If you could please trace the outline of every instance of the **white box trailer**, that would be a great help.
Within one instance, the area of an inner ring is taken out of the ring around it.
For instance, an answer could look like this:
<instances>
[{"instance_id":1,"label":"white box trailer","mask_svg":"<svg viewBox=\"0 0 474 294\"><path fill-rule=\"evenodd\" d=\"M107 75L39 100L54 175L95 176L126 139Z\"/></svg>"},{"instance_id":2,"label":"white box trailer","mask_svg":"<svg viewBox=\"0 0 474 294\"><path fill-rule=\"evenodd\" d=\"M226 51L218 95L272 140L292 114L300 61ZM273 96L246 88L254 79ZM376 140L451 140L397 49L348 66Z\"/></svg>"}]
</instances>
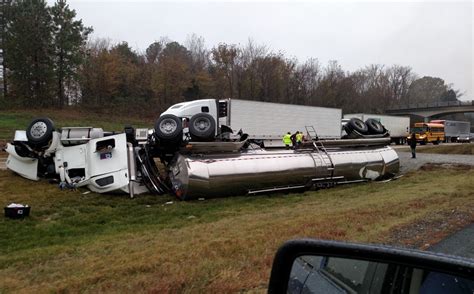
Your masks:
<instances>
[{"instance_id":1,"label":"white box trailer","mask_svg":"<svg viewBox=\"0 0 474 294\"><path fill-rule=\"evenodd\" d=\"M445 142L470 142L470 129L471 125L469 121L464 121L442 120L433 120L430 122L436 123L440 123L444 125L445 137Z\"/></svg>"},{"instance_id":2,"label":"white box trailer","mask_svg":"<svg viewBox=\"0 0 474 294\"><path fill-rule=\"evenodd\" d=\"M400 144L406 144L406 139L409 134L410 126L410 118L401 116L394 116L375 114L356 113L354 114L345 114L343 119L358 118L364 121L368 119L374 119L378 121L389 131L391 140L393 143Z\"/></svg>"},{"instance_id":3,"label":"white box trailer","mask_svg":"<svg viewBox=\"0 0 474 294\"><path fill-rule=\"evenodd\" d=\"M282 139L283 135L288 132L295 133L297 130L306 134L305 126L312 126L320 139L341 139L341 129L342 109L319 107L252 101L233 99L229 100L230 106L230 127L235 131L242 129L245 133L249 134L249 138L256 140L263 140L266 147L277 146L283 146Z\"/></svg>"}]
</instances>

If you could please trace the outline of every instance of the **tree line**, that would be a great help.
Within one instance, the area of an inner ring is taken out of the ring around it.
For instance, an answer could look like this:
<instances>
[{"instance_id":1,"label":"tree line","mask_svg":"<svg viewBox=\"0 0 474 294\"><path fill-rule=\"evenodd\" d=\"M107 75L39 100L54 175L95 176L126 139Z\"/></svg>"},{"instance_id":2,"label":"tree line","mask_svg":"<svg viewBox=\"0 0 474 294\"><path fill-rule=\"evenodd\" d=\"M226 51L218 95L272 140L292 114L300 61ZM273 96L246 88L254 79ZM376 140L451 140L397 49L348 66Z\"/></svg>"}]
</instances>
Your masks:
<instances>
[{"instance_id":1,"label":"tree line","mask_svg":"<svg viewBox=\"0 0 474 294\"><path fill-rule=\"evenodd\" d=\"M65 0L58 0L49 8L44 0L24 0L3 3L4 33L2 37L2 45L4 61L3 65L6 69L6 87L3 89L7 104L37 107L48 106L54 106L61 107L69 103L69 93L77 83L79 77L78 72L85 58L84 50L88 36L93 29L84 26L81 20L76 20L76 14L74 10L70 9Z\"/></svg>"},{"instance_id":2,"label":"tree line","mask_svg":"<svg viewBox=\"0 0 474 294\"><path fill-rule=\"evenodd\" d=\"M86 27L64 0L58 0L52 7L48 7L44 0L18 0L12 2L8 8L4 46L7 71L7 89L3 105L30 107L60 107L73 104L96 108L106 107L119 108L140 113L161 111L175 103L197 99L229 97L239 99L342 108L344 112L360 112L383 113L385 109L401 104L456 100L460 94L438 77L418 77L409 66L373 64L351 72L344 70L336 60L324 65L313 57L303 62L250 40L242 45L220 43L208 49L203 38L192 33L183 44L164 38L152 43L143 52L132 49L127 42L112 43L105 39L88 40L93 28Z\"/></svg>"}]
</instances>

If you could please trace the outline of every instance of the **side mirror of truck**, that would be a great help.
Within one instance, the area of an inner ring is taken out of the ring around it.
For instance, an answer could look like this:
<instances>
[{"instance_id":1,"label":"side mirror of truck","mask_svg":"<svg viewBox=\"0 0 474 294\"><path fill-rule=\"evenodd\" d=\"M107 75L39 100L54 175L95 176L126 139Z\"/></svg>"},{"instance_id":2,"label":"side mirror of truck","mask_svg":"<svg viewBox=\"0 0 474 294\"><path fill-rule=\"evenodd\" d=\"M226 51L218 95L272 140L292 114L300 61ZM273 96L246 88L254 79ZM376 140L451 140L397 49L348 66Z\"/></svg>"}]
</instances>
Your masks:
<instances>
[{"instance_id":1,"label":"side mirror of truck","mask_svg":"<svg viewBox=\"0 0 474 294\"><path fill-rule=\"evenodd\" d=\"M474 293L474 260L441 254L382 246L304 239L286 242L277 252L274 260L268 289L268 293Z\"/></svg>"}]
</instances>

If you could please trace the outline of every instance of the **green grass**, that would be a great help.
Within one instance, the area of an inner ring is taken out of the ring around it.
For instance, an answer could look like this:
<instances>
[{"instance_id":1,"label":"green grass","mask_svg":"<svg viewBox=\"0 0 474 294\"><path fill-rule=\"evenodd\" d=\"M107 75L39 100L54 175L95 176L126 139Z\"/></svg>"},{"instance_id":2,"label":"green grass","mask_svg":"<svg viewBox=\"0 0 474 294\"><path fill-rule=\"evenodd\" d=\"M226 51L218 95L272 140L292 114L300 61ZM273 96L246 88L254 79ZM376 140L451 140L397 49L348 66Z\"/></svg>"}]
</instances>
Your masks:
<instances>
[{"instance_id":1,"label":"green grass","mask_svg":"<svg viewBox=\"0 0 474 294\"><path fill-rule=\"evenodd\" d=\"M447 145L431 146L427 146L423 148L417 148L416 152L422 153L426 153L447 154L456 154L473 155L474 153L474 144L463 144L459 143L458 145Z\"/></svg>"},{"instance_id":2,"label":"green grass","mask_svg":"<svg viewBox=\"0 0 474 294\"><path fill-rule=\"evenodd\" d=\"M362 242L386 242L395 228L413 223L420 219L446 217L446 213L455 210L472 215L474 205L474 169L452 170L422 170L388 183L376 183L342 186L336 188L299 194L227 198L201 201L179 202L170 196L143 195L131 200L124 194L111 195L81 194L85 191L60 191L56 186L43 181L36 183L26 180L7 171L0 172L0 204L13 202L29 204L32 208L31 216L24 220L0 219L0 292L145 292L206 292L265 291L273 256L278 246L287 239L301 237L347 240Z\"/></svg>"},{"instance_id":3,"label":"green grass","mask_svg":"<svg viewBox=\"0 0 474 294\"><path fill-rule=\"evenodd\" d=\"M15 130L25 130L33 119L37 117L49 117L54 121L56 127L78 126L91 127L100 127L107 131L122 131L125 124L131 124L136 127L153 127L154 117L142 117L122 115L118 114L114 115L103 115L77 108L67 108L62 110L56 109L43 109L35 111L27 110L16 110L0 111L0 140L7 141L13 139ZM155 115L158 117L158 113Z\"/></svg>"}]
</instances>

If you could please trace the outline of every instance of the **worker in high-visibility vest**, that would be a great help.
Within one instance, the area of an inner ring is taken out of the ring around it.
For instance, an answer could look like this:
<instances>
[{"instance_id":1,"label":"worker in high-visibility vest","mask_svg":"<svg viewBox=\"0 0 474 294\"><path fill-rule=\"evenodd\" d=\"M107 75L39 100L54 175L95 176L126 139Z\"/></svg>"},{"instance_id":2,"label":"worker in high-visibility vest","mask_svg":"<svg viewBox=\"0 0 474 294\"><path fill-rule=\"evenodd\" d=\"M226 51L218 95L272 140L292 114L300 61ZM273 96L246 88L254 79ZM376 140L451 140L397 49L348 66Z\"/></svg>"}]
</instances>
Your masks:
<instances>
[{"instance_id":1,"label":"worker in high-visibility vest","mask_svg":"<svg viewBox=\"0 0 474 294\"><path fill-rule=\"evenodd\" d=\"M289 149L292 144L291 137L291 132L289 132L283 136L283 140L282 140L285 145L286 149Z\"/></svg>"},{"instance_id":2,"label":"worker in high-visibility vest","mask_svg":"<svg viewBox=\"0 0 474 294\"><path fill-rule=\"evenodd\" d=\"M296 146L298 149L301 145L303 141L303 133L299 131L298 131L296 135Z\"/></svg>"}]
</instances>

